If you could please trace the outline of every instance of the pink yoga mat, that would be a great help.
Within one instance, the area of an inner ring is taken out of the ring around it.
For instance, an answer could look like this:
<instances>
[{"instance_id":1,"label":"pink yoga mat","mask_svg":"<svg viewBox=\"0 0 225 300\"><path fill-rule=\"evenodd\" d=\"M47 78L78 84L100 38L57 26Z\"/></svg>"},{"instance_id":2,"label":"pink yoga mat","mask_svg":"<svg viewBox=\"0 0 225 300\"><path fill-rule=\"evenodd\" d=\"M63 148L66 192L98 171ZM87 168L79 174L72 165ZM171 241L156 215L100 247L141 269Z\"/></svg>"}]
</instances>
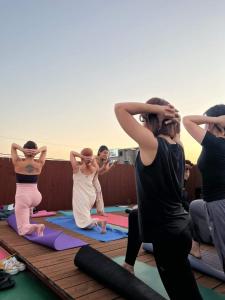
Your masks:
<instances>
[{"instance_id":1,"label":"pink yoga mat","mask_svg":"<svg viewBox=\"0 0 225 300\"><path fill-rule=\"evenodd\" d=\"M109 213L107 213L106 216L92 215L92 218L97 218L101 220L105 220L110 224L117 225L119 226L128 228L128 217L123 216Z\"/></svg>"},{"instance_id":2,"label":"pink yoga mat","mask_svg":"<svg viewBox=\"0 0 225 300\"><path fill-rule=\"evenodd\" d=\"M31 217L33 218L38 217L43 217L56 215L56 212L50 211L49 212L45 210L41 210L41 211L36 212L38 213L33 213Z\"/></svg>"},{"instance_id":3,"label":"pink yoga mat","mask_svg":"<svg viewBox=\"0 0 225 300\"><path fill-rule=\"evenodd\" d=\"M5 248L0 247L0 260L4 259L9 256L11 255L4 249Z\"/></svg>"}]
</instances>

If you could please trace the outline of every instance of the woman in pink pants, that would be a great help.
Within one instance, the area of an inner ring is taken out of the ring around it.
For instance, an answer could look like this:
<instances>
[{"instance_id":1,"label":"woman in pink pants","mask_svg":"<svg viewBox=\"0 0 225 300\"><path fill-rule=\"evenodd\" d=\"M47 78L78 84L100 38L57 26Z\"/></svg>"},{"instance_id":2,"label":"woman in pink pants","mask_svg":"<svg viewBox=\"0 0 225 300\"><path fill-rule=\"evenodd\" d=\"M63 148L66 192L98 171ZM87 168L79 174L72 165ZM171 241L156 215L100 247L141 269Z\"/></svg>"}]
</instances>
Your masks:
<instances>
[{"instance_id":1,"label":"woman in pink pants","mask_svg":"<svg viewBox=\"0 0 225 300\"><path fill-rule=\"evenodd\" d=\"M14 168L16 175L16 184L15 207L15 213L18 231L19 235L33 234L31 233L35 232L38 236L42 236L45 227L44 224L30 224L30 214L33 208L40 204L42 197L37 187L38 177L42 170L45 161L47 150L46 146L39 148L37 147L36 143L32 141L29 141L22 147L14 143L13 143L11 147L11 155ZM24 154L25 158L19 158L17 151L19 150ZM34 159L37 154L41 153L39 159Z\"/></svg>"}]
</instances>

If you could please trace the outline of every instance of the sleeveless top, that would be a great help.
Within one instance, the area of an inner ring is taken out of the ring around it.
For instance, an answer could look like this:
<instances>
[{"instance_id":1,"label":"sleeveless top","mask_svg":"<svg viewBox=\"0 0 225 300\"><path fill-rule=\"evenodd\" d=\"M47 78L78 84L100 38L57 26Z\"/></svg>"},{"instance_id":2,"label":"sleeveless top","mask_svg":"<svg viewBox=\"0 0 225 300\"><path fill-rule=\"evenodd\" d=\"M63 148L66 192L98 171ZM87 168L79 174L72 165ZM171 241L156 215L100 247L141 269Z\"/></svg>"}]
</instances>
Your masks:
<instances>
[{"instance_id":1,"label":"sleeveless top","mask_svg":"<svg viewBox=\"0 0 225 300\"><path fill-rule=\"evenodd\" d=\"M178 234L188 226L189 222L189 218L182 205L182 191L184 179L184 168L185 164L183 148L178 144L170 144L164 139L158 136L158 147L156 157L150 166L144 166L141 160L139 151L135 165L137 194L138 198L139 226L141 238L143 242L154 242L165 238L165 236Z\"/></svg>"},{"instance_id":2,"label":"sleeveless top","mask_svg":"<svg viewBox=\"0 0 225 300\"><path fill-rule=\"evenodd\" d=\"M199 158L197 164L201 173L202 177L202 187L203 199L207 202L215 201L218 200L225 199L225 139L221 137L217 137L212 134L208 131L207 131L203 140L201 144L202 146L202 150Z\"/></svg>"},{"instance_id":3,"label":"sleeveless top","mask_svg":"<svg viewBox=\"0 0 225 300\"><path fill-rule=\"evenodd\" d=\"M16 182L19 183L37 183L38 179L38 175L27 175L18 173L14 173L16 174Z\"/></svg>"}]
</instances>

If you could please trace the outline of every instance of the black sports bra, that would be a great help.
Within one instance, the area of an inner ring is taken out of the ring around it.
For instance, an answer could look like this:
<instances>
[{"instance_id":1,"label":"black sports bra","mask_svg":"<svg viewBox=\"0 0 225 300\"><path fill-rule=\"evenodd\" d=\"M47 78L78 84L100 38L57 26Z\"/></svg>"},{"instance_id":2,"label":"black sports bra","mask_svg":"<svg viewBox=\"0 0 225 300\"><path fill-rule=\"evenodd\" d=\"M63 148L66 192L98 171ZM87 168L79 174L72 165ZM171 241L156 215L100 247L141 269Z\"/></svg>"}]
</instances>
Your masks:
<instances>
[{"instance_id":1,"label":"black sports bra","mask_svg":"<svg viewBox=\"0 0 225 300\"><path fill-rule=\"evenodd\" d=\"M16 182L19 183L37 183L38 179L38 175L28 175L16 173Z\"/></svg>"}]
</instances>

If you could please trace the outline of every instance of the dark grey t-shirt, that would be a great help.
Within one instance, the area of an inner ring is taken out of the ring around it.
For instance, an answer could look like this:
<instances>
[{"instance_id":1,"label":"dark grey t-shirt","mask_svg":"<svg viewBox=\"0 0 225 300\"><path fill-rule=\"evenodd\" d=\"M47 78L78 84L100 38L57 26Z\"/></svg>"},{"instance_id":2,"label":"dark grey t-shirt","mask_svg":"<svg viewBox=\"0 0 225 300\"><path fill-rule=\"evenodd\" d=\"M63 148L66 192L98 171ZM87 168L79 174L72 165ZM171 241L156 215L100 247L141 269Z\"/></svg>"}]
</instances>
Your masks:
<instances>
[{"instance_id":1,"label":"dark grey t-shirt","mask_svg":"<svg viewBox=\"0 0 225 300\"><path fill-rule=\"evenodd\" d=\"M178 144L169 144L165 139L158 137L158 148L156 156L152 164L148 166L144 166L141 161L139 152L137 157L135 166L136 170L136 180L138 199L139 225L142 242L151 242L155 240L163 239L167 234L178 234L188 226L189 222L189 218L182 205L182 192L184 176L184 153L182 147Z\"/></svg>"},{"instance_id":2,"label":"dark grey t-shirt","mask_svg":"<svg viewBox=\"0 0 225 300\"><path fill-rule=\"evenodd\" d=\"M204 138L202 142L202 151L200 155L197 163L202 176L203 188L202 186L203 199L208 202L225 199L225 138L219 138L207 131Z\"/></svg>"}]
</instances>

